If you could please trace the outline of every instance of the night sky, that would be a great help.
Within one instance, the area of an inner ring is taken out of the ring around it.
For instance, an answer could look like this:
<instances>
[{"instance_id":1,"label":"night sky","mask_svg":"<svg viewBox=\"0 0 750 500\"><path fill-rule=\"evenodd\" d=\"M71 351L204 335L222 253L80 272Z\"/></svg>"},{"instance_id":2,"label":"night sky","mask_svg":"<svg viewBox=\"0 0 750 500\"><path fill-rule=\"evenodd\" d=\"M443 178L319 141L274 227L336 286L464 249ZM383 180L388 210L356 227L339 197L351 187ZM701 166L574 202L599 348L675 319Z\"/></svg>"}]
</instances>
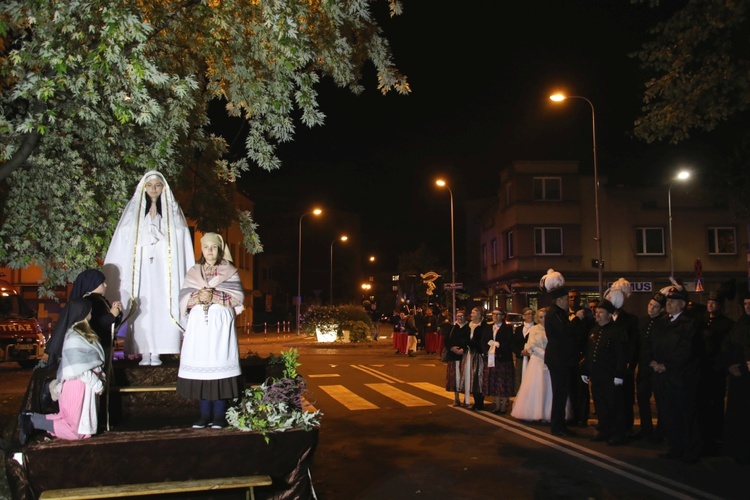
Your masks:
<instances>
[{"instance_id":1,"label":"night sky","mask_svg":"<svg viewBox=\"0 0 750 500\"><path fill-rule=\"evenodd\" d=\"M242 177L242 185L256 204L257 217L276 211L308 211L314 203L362 215L363 253L377 253L395 268L398 254L416 249L423 241L437 250L442 261L450 242L450 204L448 192L433 185L436 178L442 175L453 189L456 213L457 262L463 258L461 240L464 228L463 201L493 196L498 188L499 170L514 160L580 160L584 173L592 170L591 110L581 99L554 104L547 97L558 90L587 97L596 106L598 173L614 182L633 181L632 172L666 168L674 160L675 150L662 146L650 146L631 138L633 122L640 110L644 77L631 53L647 38L647 27L666 14L645 5L632 5L630 0L449 1L445 0L404 0L404 14L391 19L383 17L381 24L392 49L396 65L409 79L412 95L379 94L373 70L364 75L365 92L357 97L325 79L320 87L320 108L327 116L324 126L309 129L299 124L294 141L278 147L283 168L270 174L257 168Z\"/></svg>"}]
</instances>

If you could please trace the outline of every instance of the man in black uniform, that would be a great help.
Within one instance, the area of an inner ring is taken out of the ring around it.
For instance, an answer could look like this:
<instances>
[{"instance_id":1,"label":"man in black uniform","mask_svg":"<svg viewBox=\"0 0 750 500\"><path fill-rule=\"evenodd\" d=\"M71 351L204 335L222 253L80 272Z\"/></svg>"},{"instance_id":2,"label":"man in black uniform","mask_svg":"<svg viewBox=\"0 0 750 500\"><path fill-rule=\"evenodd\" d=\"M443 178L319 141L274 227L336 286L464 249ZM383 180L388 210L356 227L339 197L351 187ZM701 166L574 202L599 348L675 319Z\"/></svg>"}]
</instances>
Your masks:
<instances>
[{"instance_id":1,"label":"man in black uniform","mask_svg":"<svg viewBox=\"0 0 750 500\"><path fill-rule=\"evenodd\" d=\"M723 427L724 411L724 401L726 393L727 372L720 360L721 347L735 323L723 314L724 302L729 288L723 284L718 291L710 293L701 325L701 332L705 350L698 389L698 415L704 455L716 455L719 451ZM730 299L735 295L732 291Z\"/></svg>"},{"instance_id":2,"label":"man in black uniform","mask_svg":"<svg viewBox=\"0 0 750 500\"><path fill-rule=\"evenodd\" d=\"M657 442L663 440L661 424L657 424L656 431L654 429L651 408L651 397L653 393L653 371L649 366L652 335L657 328L658 324L663 321L666 316L664 309L666 302L666 296L658 291L649 302L647 308L647 315L642 318L639 330L638 349L638 358L639 362L637 370L636 382L637 400L641 425L640 430L634 437L635 439L644 438Z\"/></svg>"},{"instance_id":3,"label":"man in black uniform","mask_svg":"<svg viewBox=\"0 0 750 500\"><path fill-rule=\"evenodd\" d=\"M632 429L634 421L635 387L635 372L638 361L638 319L635 315L623 310L624 301L631 295L631 285L625 278L620 278L612 284L611 290L620 290L622 298L615 300L610 299L615 305L617 309L613 315L613 320L622 327L625 333L626 372L624 373L622 391L624 400L621 408L626 434L629 438L633 434Z\"/></svg>"},{"instance_id":4,"label":"man in black uniform","mask_svg":"<svg viewBox=\"0 0 750 500\"><path fill-rule=\"evenodd\" d=\"M622 391L623 379L626 369L625 340L625 331L622 326L611 320L616 308L606 297L597 308L596 317L596 325L591 330L587 345L582 371L581 379L587 384L591 381L591 391L598 421L597 432L591 441L606 441L610 445L616 446L627 442L624 421L622 417L623 396Z\"/></svg>"},{"instance_id":5,"label":"man in black uniform","mask_svg":"<svg viewBox=\"0 0 750 500\"><path fill-rule=\"evenodd\" d=\"M695 463L699 458L701 444L696 407L697 393L703 345L698 323L684 312L688 299L688 294L682 285L676 284L668 289L667 294L666 310L669 315L652 336L651 345L651 360L648 364L654 372L654 388L664 422L669 451L659 455L660 458L679 459L687 463Z\"/></svg>"},{"instance_id":6,"label":"man in black uniform","mask_svg":"<svg viewBox=\"0 0 750 500\"><path fill-rule=\"evenodd\" d=\"M565 420L565 412L572 385L578 377L577 370L579 359L579 350L578 346L579 332L574 322L570 321L567 310L568 301L567 292L562 274L551 269L542 279L541 284L548 294L552 303L545 317L545 329L548 341L544 357L544 361L549 370L552 390L551 431L553 435L566 437L575 436L575 432L567 428Z\"/></svg>"},{"instance_id":7,"label":"man in black uniform","mask_svg":"<svg viewBox=\"0 0 750 500\"><path fill-rule=\"evenodd\" d=\"M722 361L728 372L729 379L724 429L724 437L722 443L722 452L742 464L750 463L750 407L750 292L744 290L740 297L743 307L743 312L734 325L722 348Z\"/></svg>"}]
</instances>

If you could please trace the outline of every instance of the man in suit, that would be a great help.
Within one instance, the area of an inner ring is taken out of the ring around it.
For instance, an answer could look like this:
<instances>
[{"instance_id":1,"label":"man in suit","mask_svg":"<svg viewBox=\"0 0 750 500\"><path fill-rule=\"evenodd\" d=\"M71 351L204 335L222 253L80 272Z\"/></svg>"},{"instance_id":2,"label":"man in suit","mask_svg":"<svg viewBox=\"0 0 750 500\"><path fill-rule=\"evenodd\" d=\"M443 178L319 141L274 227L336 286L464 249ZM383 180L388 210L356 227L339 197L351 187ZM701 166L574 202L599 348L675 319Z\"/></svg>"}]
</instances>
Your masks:
<instances>
[{"instance_id":1,"label":"man in suit","mask_svg":"<svg viewBox=\"0 0 750 500\"><path fill-rule=\"evenodd\" d=\"M655 431L652 420L651 399L653 392L653 371L649 366L650 346L653 334L666 316L664 309L666 305L666 296L658 291L649 302L647 308L647 315L642 318L639 330L638 355L639 364L637 370L636 386L638 407L641 424L639 433L632 437L636 439L645 438L657 442L662 440L662 425L658 424Z\"/></svg>"},{"instance_id":2,"label":"man in suit","mask_svg":"<svg viewBox=\"0 0 750 500\"><path fill-rule=\"evenodd\" d=\"M556 436L569 437L576 434L566 426L565 413L572 385L578 377L577 370L579 359L579 350L578 345L579 333L575 323L570 320L568 314L568 289L564 285L564 277L560 273L550 269L541 282L552 302L545 319L545 329L548 341L544 357L544 361L549 370L553 395L551 413L551 433Z\"/></svg>"},{"instance_id":3,"label":"man in suit","mask_svg":"<svg viewBox=\"0 0 750 500\"><path fill-rule=\"evenodd\" d=\"M698 323L695 319L684 313L688 300L688 295L683 286L678 284L668 288L667 295L666 310L669 315L652 336L650 366L654 373L654 387L661 412L660 419L664 420L666 436L669 449L667 453L659 454L660 458L679 459L687 463L695 463L699 458L701 443L697 415L697 391L700 373L703 345Z\"/></svg>"}]
</instances>

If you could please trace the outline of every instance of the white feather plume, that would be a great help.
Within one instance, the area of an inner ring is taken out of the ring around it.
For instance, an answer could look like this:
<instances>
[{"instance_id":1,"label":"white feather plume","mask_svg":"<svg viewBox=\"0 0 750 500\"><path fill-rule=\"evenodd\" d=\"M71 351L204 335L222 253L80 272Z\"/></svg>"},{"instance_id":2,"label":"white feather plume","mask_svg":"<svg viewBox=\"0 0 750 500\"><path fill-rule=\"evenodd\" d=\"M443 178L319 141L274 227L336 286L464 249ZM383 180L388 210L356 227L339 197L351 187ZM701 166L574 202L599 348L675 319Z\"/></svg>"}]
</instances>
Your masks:
<instances>
[{"instance_id":1,"label":"white feather plume","mask_svg":"<svg viewBox=\"0 0 750 500\"><path fill-rule=\"evenodd\" d=\"M623 305L626 297L621 288L616 288L613 283L613 286L604 292L604 298L613 304L615 308L620 309Z\"/></svg>"},{"instance_id":2,"label":"white feather plume","mask_svg":"<svg viewBox=\"0 0 750 500\"><path fill-rule=\"evenodd\" d=\"M620 290L623 296L623 300L628 298L632 292L632 290L630 282L624 278L620 278L612 284L611 289L615 289Z\"/></svg>"},{"instance_id":3,"label":"white feather plume","mask_svg":"<svg viewBox=\"0 0 750 500\"><path fill-rule=\"evenodd\" d=\"M548 292L561 287L565 285L565 280L562 274L550 268L547 272L547 274L542 277L540 281L540 288Z\"/></svg>"}]
</instances>

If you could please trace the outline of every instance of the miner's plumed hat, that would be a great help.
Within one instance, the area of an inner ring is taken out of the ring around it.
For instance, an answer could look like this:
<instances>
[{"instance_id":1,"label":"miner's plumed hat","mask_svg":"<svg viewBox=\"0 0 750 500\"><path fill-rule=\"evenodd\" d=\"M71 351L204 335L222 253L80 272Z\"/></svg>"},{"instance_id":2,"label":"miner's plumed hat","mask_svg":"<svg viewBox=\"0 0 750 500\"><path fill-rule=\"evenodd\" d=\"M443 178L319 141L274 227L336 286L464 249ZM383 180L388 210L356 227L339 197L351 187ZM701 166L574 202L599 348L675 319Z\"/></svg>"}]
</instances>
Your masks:
<instances>
[{"instance_id":1,"label":"miner's plumed hat","mask_svg":"<svg viewBox=\"0 0 750 500\"><path fill-rule=\"evenodd\" d=\"M601 308L606 310L607 311L611 314L613 314L617 309L617 307L609 300L605 298L605 299L600 302L597 306L597 308Z\"/></svg>"},{"instance_id":2,"label":"miner's plumed hat","mask_svg":"<svg viewBox=\"0 0 750 500\"><path fill-rule=\"evenodd\" d=\"M670 276L669 280L673 283L671 285L661 289L661 293L665 294L667 299L682 300L689 303L689 297L684 285L679 281Z\"/></svg>"},{"instance_id":3,"label":"miner's plumed hat","mask_svg":"<svg viewBox=\"0 0 750 500\"><path fill-rule=\"evenodd\" d=\"M540 281L540 288L547 293L554 299L556 299L562 296L567 296L568 290L565 286L565 280L562 274L550 268Z\"/></svg>"},{"instance_id":4,"label":"miner's plumed hat","mask_svg":"<svg viewBox=\"0 0 750 500\"><path fill-rule=\"evenodd\" d=\"M666 303L666 297L664 293L660 292L656 292L652 298L655 302L659 303L662 307L664 307Z\"/></svg>"}]
</instances>

